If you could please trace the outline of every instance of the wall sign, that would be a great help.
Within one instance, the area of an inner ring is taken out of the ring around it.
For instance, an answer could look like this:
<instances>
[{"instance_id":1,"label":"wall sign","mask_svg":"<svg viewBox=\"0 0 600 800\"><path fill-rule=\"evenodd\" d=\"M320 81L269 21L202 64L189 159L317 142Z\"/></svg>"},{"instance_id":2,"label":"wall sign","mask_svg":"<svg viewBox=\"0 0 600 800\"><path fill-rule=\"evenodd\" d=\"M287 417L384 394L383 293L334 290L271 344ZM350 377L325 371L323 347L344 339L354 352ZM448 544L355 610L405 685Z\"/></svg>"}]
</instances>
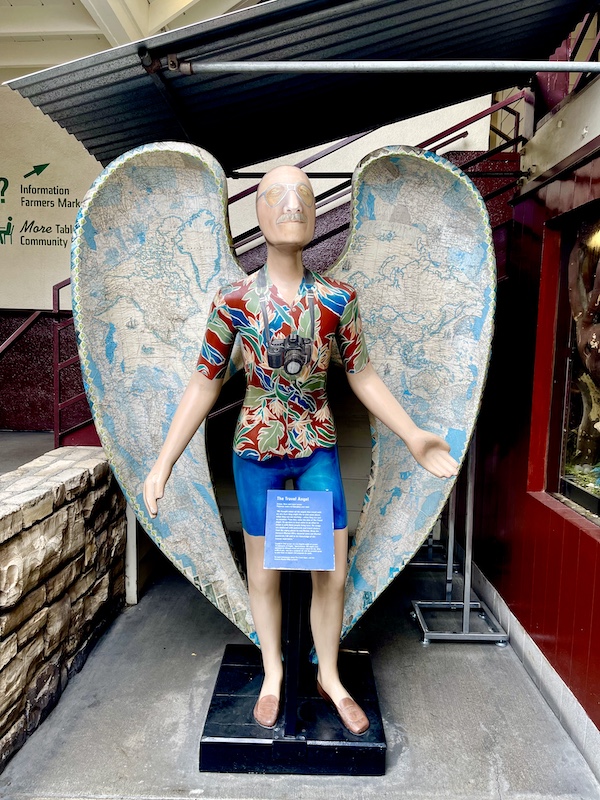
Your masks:
<instances>
[{"instance_id":1,"label":"wall sign","mask_svg":"<svg viewBox=\"0 0 600 800\"><path fill-rule=\"evenodd\" d=\"M52 286L69 276L71 236L78 209L89 187L102 168L77 140L24 99L7 87L0 87L0 247L0 308L49 309L52 305ZM65 296L63 306L69 301Z\"/></svg>"}]
</instances>

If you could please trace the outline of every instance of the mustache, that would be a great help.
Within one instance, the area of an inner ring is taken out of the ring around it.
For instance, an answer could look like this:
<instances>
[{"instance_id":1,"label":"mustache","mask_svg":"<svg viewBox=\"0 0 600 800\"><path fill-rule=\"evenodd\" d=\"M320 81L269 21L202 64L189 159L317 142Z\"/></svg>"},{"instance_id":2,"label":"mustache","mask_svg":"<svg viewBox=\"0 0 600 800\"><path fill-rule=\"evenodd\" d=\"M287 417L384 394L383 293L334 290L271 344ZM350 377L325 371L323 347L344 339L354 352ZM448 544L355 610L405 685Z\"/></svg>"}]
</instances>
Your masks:
<instances>
[{"instance_id":1,"label":"mustache","mask_svg":"<svg viewBox=\"0 0 600 800\"><path fill-rule=\"evenodd\" d=\"M293 213L284 213L276 220L276 224L291 221L304 222L308 221L306 217L302 212L295 212Z\"/></svg>"}]
</instances>

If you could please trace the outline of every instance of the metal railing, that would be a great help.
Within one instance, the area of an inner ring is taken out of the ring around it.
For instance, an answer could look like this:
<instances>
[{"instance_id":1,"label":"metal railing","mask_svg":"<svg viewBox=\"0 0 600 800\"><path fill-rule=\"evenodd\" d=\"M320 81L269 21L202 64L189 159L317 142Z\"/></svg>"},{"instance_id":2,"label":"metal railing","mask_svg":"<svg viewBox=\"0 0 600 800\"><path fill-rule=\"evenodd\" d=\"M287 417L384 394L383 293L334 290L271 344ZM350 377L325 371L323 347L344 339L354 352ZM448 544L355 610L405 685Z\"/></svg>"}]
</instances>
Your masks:
<instances>
[{"instance_id":1,"label":"metal railing","mask_svg":"<svg viewBox=\"0 0 600 800\"><path fill-rule=\"evenodd\" d=\"M44 312L39 310L32 313L0 346L0 355L2 355L21 335L25 333Z\"/></svg>"},{"instance_id":2,"label":"metal railing","mask_svg":"<svg viewBox=\"0 0 600 800\"><path fill-rule=\"evenodd\" d=\"M85 391L80 392L63 401L61 388L61 373L69 367L79 363L79 354L62 361L60 350L62 332L74 326L73 316L61 320L60 295L61 290L69 286L72 280L68 278L58 283L53 286L53 369L54 391L53 403L54 437L55 447L59 447L66 436L88 425L93 421L91 411L86 419L65 429L61 428L63 412L77 403L87 402Z\"/></svg>"},{"instance_id":3,"label":"metal railing","mask_svg":"<svg viewBox=\"0 0 600 800\"><path fill-rule=\"evenodd\" d=\"M418 144L418 148L436 151L468 135L467 127L502 110L509 111L514 117L513 136L506 139L505 144L488 151L474 161L460 166L465 171L476 163L511 147L516 152L519 146L525 143L526 139L520 135L520 113L511 107L522 100L532 103L532 94L530 90L524 89L507 98L497 102L485 109L447 128ZM316 207L319 208L332 201L350 197L351 191L351 173L318 173L308 172L309 177L345 177L344 182L316 196ZM294 165L302 169L337 151L372 132L369 130L343 140L322 150ZM240 248L260 239L262 235L258 226L234 237L233 242L236 247ZM254 193L258 186L258 182L231 197L228 204L232 204ZM234 178L262 178L262 173L235 171L230 175ZM327 233L332 235L343 230L343 227ZM514 181L511 187L506 187L505 191L518 185L518 181Z\"/></svg>"},{"instance_id":4,"label":"metal railing","mask_svg":"<svg viewBox=\"0 0 600 800\"><path fill-rule=\"evenodd\" d=\"M72 328L74 324L72 315L64 317L71 312L60 308L60 291L70 285L70 277L58 283L53 286L53 295L52 310L36 310L0 345L0 356L16 343L34 324L42 316L52 316L52 331L53 353L52 357L53 371L53 416L54 438L55 447L59 447L66 436L92 423L91 411L84 420L66 428L62 428L62 416L64 411L78 403L87 402L86 392L79 392L66 400L62 400L62 390L61 373L66 369L79 363L79 356L75 355L65 360L60 361L61 339L61 333L67 329Z\"/></svg>"},{"instance_id":5,"label":"metal railing","mask_svg":"<svg viewBox=\"0 0 600 800\"><path fill-rule=\"evenodd\" d=\"M55 446L59 447L66 436L88 425L93 421L91 416L76 424L63 429L63 412L86 398L85 392L79 392L65 400L62 399L62 385L61 376L64 370L78 363L80 357L76 355L61 361L61 334L74 325L73 317L63 318L64 313L60 306L60 292L70 285L70 277L53 286L52 312L36 311L0 346L0 355L15 343L35 322L40 315L50 313L53 317L53 364L54 398L53 411ZM521 100L528 102L531 93L525 89L441 131L437 134L419 143L416 147L436 151L466 137L469 126L495 113L501 109L507 110L516 118L512 137L507 137L502 145L477 156L462 164L461 168L466 171L490 157L510 148L515 150L527 140L519 134L520 113L511 106ZM321 208L333 202L349 198L351 187L351 173L309 172L310 177L344 178L342 182L318 195L316 199L317 207ZM365 136L373 131L367 130L325 148L297 163L298 167L303 169ZM233 238L234 245L237 249L261 238L260 228L256 227ZM258 186L258 182L229 198L230 205L252 194ZM483 200L488 200L517 186L518 181L513 181L487 195ZM346 226L342 225L318 237L312 244L317 244L321 241L344 231ZM230 177L262 179L262 173L234 172ZM501 173L479 172L480 177L500 177ZM509 177L512 173L502 173Z\"/></svg>"}]
</instances>

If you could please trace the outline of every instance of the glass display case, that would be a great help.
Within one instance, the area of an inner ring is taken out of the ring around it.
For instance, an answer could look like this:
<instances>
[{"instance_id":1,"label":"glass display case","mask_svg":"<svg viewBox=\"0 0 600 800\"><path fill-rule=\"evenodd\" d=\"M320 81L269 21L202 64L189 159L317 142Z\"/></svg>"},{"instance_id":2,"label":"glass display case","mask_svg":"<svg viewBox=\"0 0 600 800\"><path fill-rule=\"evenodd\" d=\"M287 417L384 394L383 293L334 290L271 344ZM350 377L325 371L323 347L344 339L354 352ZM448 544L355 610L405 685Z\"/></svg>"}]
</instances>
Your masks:
<instances>
[{"instance_id":1,"label":"glass display case","mask_svg":"<svg viewBox=\"0 0 600 800\"><path fill-rule=\"evenodd\" d=\"M555 488L558 492L594 514L600 514L600 230L600 209L595 202L592 209L571 223L562 235L561 282L557 318L554 405L558 407L550 437L550 454L555 450L558 457L548 461L559 464L558 484Z\"/></svg>"}]
</instances>

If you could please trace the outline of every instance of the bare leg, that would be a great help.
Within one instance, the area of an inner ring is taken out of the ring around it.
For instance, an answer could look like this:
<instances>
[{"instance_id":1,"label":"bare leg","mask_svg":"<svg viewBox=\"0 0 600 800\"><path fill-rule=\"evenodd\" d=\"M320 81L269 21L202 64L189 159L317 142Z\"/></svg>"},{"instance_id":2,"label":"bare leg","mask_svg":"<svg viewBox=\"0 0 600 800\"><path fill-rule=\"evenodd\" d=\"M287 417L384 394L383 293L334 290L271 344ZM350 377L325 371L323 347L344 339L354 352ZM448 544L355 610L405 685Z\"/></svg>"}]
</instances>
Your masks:
<instances>
[{"instance_id":1,"label":"bare leg","mask_svg":"<svg viewBox=\"0 0 600 800\"><path fill-rule=\"evenodd\" d=\"M369 721L364 712L350 696L340 681L338 663L339 642L343 617L344 587L346 575L348 538L346 529L334 531L335 541L335 572L312 572L313 592L311 611L311 623L314 642L319 664L317 677L321 688L320 693L325 693L324 698L333 702L343 724L353 733L359 735L366 732L369 727Z\"/></svg>"},{"instance_id":2,"label":"bare leg","mask_svg":"<svg viewBox=\"0 0 600 800\"><path fill-rule=\"evenodd\" d=\"M273 695L280 698L283 671L281 656L281 625L282 619L280 585L280 572L276 570L267 570L263 568L265 536L251 536L244 532L247 564L248 582L251 609L261 649L261 654L265 676L259 697Z\"/></svg>"},{"instance_id":3,"label":"bare leg","mask_svg":"<svg viewBox=\"0 0 600 800\"><path fill-rule=\"evenodd\" d=\"M313 638L318 659L318 681L337 706L343 698L350 696L340 681L338 670L338 655L343 613L344 593L347 566L348 528L334 530L335 554L335 570L331 572L312 572L313 591L310 616Z\"/></svg>"}]
</instances>

